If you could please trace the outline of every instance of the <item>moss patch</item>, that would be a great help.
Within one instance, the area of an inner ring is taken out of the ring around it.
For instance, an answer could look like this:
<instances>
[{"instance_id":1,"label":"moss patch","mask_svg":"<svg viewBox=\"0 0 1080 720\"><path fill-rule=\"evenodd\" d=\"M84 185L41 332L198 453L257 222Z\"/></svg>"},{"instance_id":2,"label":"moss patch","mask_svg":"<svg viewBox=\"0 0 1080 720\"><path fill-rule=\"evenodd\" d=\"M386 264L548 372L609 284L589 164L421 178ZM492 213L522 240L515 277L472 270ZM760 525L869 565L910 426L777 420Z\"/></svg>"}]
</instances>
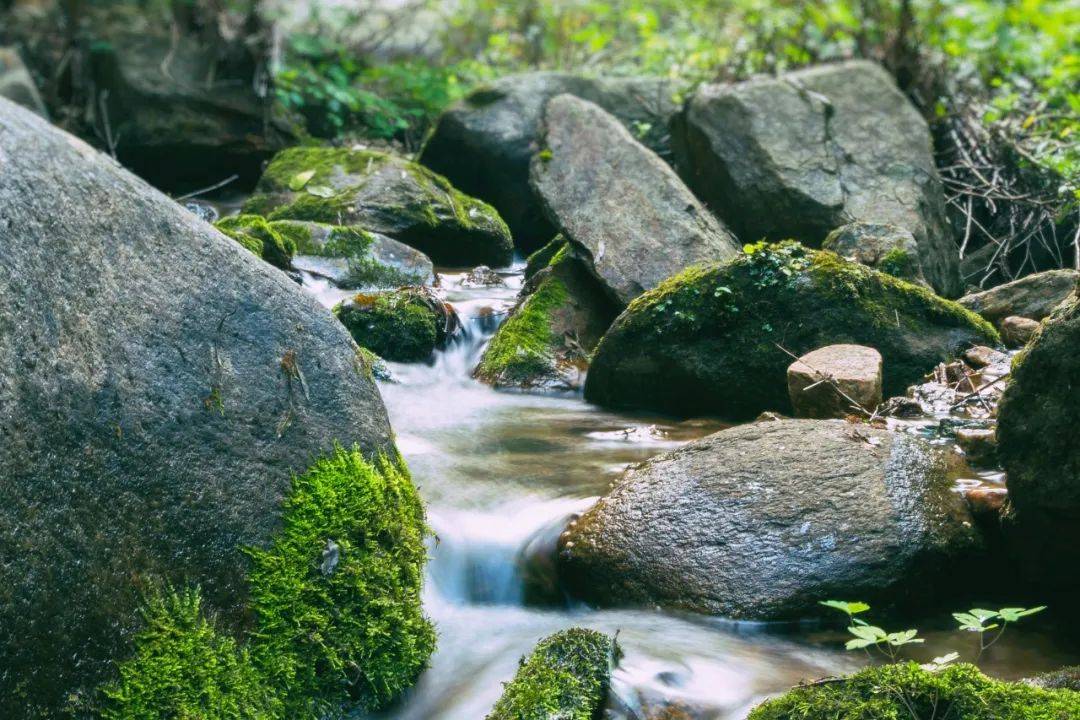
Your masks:
<instances>
[{"instance_id":1,"label":"moss patch","mask_svg":"<svg viewBox=\"0 0 1080 720\"><path fill-rule=\"evenodd\" d=\"M362 293L334 308L334 313L350 332L357 344L388 360L400 362L416 362L428 359L438 343L440 326L444 323L442 317L433 310L426 296L414 290L406 288L397 291L382 293Z\"/></svg>"},{"instance_id":2,"label":"moss patch","mask_svg":"<svg viewBox=\"0 0 1080 720\"><path fill-rule=\"evenodd\" d=\"M528 256L524 273L524 278L528 280L550 264L552 259L566 243L565 237L561 234L559 234L547 244L534 252Z\"/></svg>"},{"instance_id":3,"label":"moss patch","mask_svg":"<svg viewBox=\"0 0 1080 720\"><path fill-rule=\"evenodd\" d=\"M679 414L716 414L735 419L751 417L764 410L790 411L784 372L793 359L785 350L797 356L827 344L852 343L873 347L883 354L884 391L897 395L931 368L971 344L997 344L998 334L986 321L962 307L925 289L844 259L828 251L813 251L793 242L747 246L744 254L726 263L691 267L634 300L598 346L586 385L586 397L599 404L647 408Z\"/></svg>"},{"instance_id":4,"label":"moss patch","mask_svg":"<svg viewBox=\"0 0 1080 720\"><path fill-rule=\"evenodd\" d=\"M876 268L885 273L904 280L913 281L919 278L921 270L917 259L910 253L900 248L895 248L886 253Z\"/></svg>"},{"instance_id":5,"label":"moss patch","mask_svg":"<svg viewBox=\"0 0 1080 720\"><path fill-rule=\"evenodd\" d=\"M292 237L278 232L261 216L249 214L243 214L220 219L215 225L219 230L268 262L282 269L290 269L292 258L296 252L296 245Z\"/></svg>"},{"instance_id":6,"label":"moss patch","mask_svg":"<svg viewBox=\"0 0 1080 720\"><path fill-rule=\"evenodd\" d=\"M317 461L305 474L294 478L291 492L284 504L281 531L269 549L251 549L251 605L258 630L253 641L253 656L271 684L282 692L291 715L309 712L320 715L348 701L370 709L384 706L413 683L435 648L435 631L422 613L420 594L426 552L423 540L427 532L421 503L401 460L382 459L372 465L357 451L338 451L331 457Z\"/></svg>"},{"instance_id":7,"label":"moss patch","mask_svg":"<svg viewBox=\"0 0 1080 720\"><path fill-rule=\"evenodd\" d=\"M1043 690L1019 683L1007 683L988 678L971 665L956 665L931 673L913 662L867 669L843 680L796 688L779 698L766 702L750 713L749 720L822 720L836 718L846 720L910 720L914 718L948 717L957 720L1061 720L1080 716L1080 693L1064 690Z\"/></svg>"},{"instance_id":8,"label":"moss patch","mask_svg":"<svg viewBox=\"0 0 1080 720\"><path fill-rule=\"evenodd\" d=\"M563 340L551 330L551 315L568 301L568 290L561 280L555 277L548 277L542 282L534 293L527 297L499 329L487 348L477 369L477 377L488 382L503 384L528 383L549 375L557 361L554 350Z\"/></svg>"},{"instance_id":9,"label":"moss patch","mask_svg":"<svg viewBox=\"0 0 1080 720\"><path fill-rule=\"evenodd\" d=\"M559 718L565 720L590 720L598 715L606 699L615 652L614 642L604 634L590 630L574 628L557 633L541 641L531 655L523 660L513 680L505 686L505 691L486 720L545 720L549 718Z\"/></svg>"},{"instance_id":10,"label":"moss patch","mask_svg":"<svg viewBox=\"0 0 1080 720\"><path fill-rule=\"evenodd\" d=\"M427 530L422 505L401 458L367 461L358 449L337 449L330 457L318 460L305 474L295 477L282 509L280 532L266 548L250 548L249 598L252 621L242 644L216 628L203 611L198 590L159 593L147 600L143 628L134 639L134 655L119 664L118 679L102 687L104 718L197 718L208 720L321 718L338 716L344 707L380 708L391 702L415 681L435 647L435 632L422 612L420 596Z\"/></svg>"},{"instance_id":11,"label":"moss patch","mask_svg":"<svg viewBox=\"0 0 1080 720\"><path fill-rule=\"evenodd\" d=\"M133 718L218 718L257 719L282 717L283 706L273 689L266 685L246 649L239 647L232 637L219 631L204 615L199 590L180 591L166 590L150 596L143 609L143 627L134 639L135 655L119 664L119 678L102 688L103 706L100 715L106 720L129 720Z\"/></svg>"}]
</instances>

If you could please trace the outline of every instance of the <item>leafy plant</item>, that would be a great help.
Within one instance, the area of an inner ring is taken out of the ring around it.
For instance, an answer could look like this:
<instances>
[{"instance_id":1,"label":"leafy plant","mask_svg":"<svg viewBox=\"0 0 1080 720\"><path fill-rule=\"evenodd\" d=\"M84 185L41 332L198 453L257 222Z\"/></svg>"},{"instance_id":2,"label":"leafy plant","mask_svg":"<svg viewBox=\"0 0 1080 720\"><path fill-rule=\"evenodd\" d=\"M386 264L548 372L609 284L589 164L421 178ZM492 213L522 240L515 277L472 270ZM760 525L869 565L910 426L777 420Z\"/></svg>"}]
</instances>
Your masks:
<instances>
[{"instance_id":1,"label":"leafy plant","mask_svg":"<svg viewBox=\"0 0 1080 720\"><path fill-rule=\"evenodd\" d=\"M994 611L977 608L964 612L953 613L953 617L958 621L960 630L978 633L979 637L979 649L977 659L991 646L1001 638L1010 622L1016 622L1022 618L1041 612L1047 606L1040 606L1032 608L1004 608ZM987 642L987 633L995 629L999 630Z\"/></svg>"}]
</instances>

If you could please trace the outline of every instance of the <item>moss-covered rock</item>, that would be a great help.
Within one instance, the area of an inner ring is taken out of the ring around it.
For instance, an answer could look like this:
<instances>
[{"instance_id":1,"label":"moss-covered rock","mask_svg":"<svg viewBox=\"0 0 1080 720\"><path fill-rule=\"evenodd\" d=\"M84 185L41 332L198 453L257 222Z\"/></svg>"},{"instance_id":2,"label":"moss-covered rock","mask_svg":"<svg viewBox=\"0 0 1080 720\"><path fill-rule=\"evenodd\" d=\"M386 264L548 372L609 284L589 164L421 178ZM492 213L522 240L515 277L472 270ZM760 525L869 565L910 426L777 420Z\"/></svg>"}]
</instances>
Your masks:
<instances>
[{"instance_id":1,"label":"moss-covered rock","mask_svg":"<svg viewBox=\"0 0 1080 720\"><path fill-rule=\"evenodd\" d=\"M565 242L552 258L549 265L530 279L524 289L525 295L493 337L475 372L476 378L499 387L542 387L561 390L579 389L588 363L588 356L619 311L619 307L606 292L604 287L589 270L588 259L581 250Z\"/></svg>"},{"instance_id":2,"label":"moss-covered rock","mask_svg":"<svg viewBox=\"0 0 1080 720\"><path fill-rule=\"evenodd\" d=\"M118 664L118 678L101 687L101 715L110 719L174 717L219 720L240 718L279 719L338 717L345 708L377 709L386 705L414 682L435 648L435 630L423 614L420 599L427 529L421 501L400 458L368 461L356 450L337 449L332 456L320 459L305 473L295 478L281 509L281 529L267 546L247 549L251 564L247 577L249 626L236 639L206 615L199 590L154 593L147 601L142 629L133 637L134 654Z\"/></svg>"},{"instance_id":3,"label":"moss-covered rock","mask_svg":"<svg viewBox=\"0 0 1080 720\"><path fill-rule=\"evenodd\" d=\"M612 667L616 659L617 647L612 639L596 631L574 628L553 634L540 642L530 656L522 659L520 668L489 715L486 720L591 720L599 715L606 700Z\"/></svg>"},{"instance_id":4,"label":"moss-covered rock","mask_svg":"<svg viewBox=\"0 0 1080 720\"><path fill-rule=\"evenodd\" d=\"M264 215L271 220L300 220L357 227L390 236L425 253L438 263L459 266L486 265L504 266L512 259L512 244L509 230L492 207L455 189L444 177L395 155L374 151L324 147L294 147L280 153L273 159L256 187L256 193L244 204L244 212Z\"/></svg>"},{"instance_id":5,"label":"moss-covered rock","mask_svg":"<svg viewBox=\"0 0 1080 720\"><path fill-rule=\"evenodd\" d=\"M293 237L274 228L261 216L249 214L242 214L221 219L214 225L222 232L268 262L282 269L289 269L297 248Z\"/></svg>"},{"instance_id":6,"label":"moss-covered rock","mask_svg":"<svg viewBox=\"0 0 1080 720\"><path fill-rule=\"evenodd\" d=\"M295 243L297 255L292 262L295 268L326 277L339 287L353 289L385 289L411 285L433 285L435 280L433 265L430 259L420 251L386 236L356 227L333 225L306 221L281 220L268 223L272 229Z\"/></svg>"},{"instance_id":7,"label":"moss-covered rock","mask_svg":"<svg viewBox=\"0 0 1080 720\"><path fill-rule=\"evenodd\" d=\"M419 288L403 288L391 292L361 293L335 307L334 313L350 332L357 344L388 360L399 362L415 362L427 360L435 349L445 341L455 321L446 305Z\"/></svg>"},{"instance_id":8,"label":"moss-covered rock","mask_svg":"<svg viewBox=\"0 0 1080 720\"><path fill-rule=\"evenodd\" d=\"M932 672L914 663L905 663L866 669L850 677L797 687L779 698L765 702L752 711L748 720L904 720L948 717L957 720L1061 720L1080 716L1080 693L1067 690L1044 690L1021 683L1004 682L988 678L972 665L960 664Z\"/></svg>"},{"instance_id":9,"label":"moss-covered rock","mask_svg":"<svg viewBox=\"0 0 1080 720\"><path fill-rule=\"evenodd\" d=\"M528 280L536 274L548 266L553 258L565 244L566 240L565 236L560 233L554 237L551 241L528 256L526 262L526 266L523 273L525 280Z\"/></svg>"},{"instance_id":10,"label":"moss-covered rock","mask_svg":"<svg viewBox=\"0 0 1080 720\"><path fill-rule=\"evenodd\" d=\"M585 389L587 399L602 405L646 408L681 414L715 414L736 419L753 417L764 409L791 412L784 377L791 359L821 346L842 343L861 344L877 349L883 357L883 389L886 395L898 394L941 361L972 344L996 344L997 332L977 315L922 288L843 259L828 251L811 251L794 242L748 246L744 254L727 263L691 267L635 300L613 325L596 350Z\"/></svg>"}]
</instances>

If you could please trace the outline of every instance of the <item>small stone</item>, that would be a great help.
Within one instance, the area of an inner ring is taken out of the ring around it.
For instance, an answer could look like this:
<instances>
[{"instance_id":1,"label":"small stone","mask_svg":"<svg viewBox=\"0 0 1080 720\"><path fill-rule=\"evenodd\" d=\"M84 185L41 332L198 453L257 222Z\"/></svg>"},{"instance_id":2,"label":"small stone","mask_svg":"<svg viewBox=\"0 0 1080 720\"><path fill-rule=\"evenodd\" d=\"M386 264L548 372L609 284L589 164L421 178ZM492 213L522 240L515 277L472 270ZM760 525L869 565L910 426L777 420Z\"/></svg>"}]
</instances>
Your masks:
<instances>
[{"instance_id":1,"label":"small stone","mask_svg":"<svg viewBox=\"0 0 1080 720\"><path fill-rule=\"evenodd\" d=\"M964 352L963 357L964 361L974 368L979 369L1009 361L1008 356L1004 353L993 349L989 347L980 345L970 348Z\"/></svg>"},{"instance_id":2,"label":"small stone","mask_svg":"<svg viewBox=\"0 0 1080 720\"><path fill-rule=\"evenodd\" d=\"M1000 328L1002 338L1006 344L1011 347L1020 347L1026 344L1032 337L1039 326L1039 322L1028 318L1017 316L1010 316L1005 318L1001 321Z\"/></svg>"},{"instance_id":3,"label":"small stone","mask_svg":"<svg viewBox=\"0 0 1080 720\"><path fill-rule=\"evenodd\" d=\"M1003 509L1008 496L1006 488L1002 487L978 486L964 490L964 496L967 501L973 515L977 518L990 516L997 517Z\"/></svg>"},{"instance_id":4,"label":"small stone","mask_svg":"<svg viewBox=\"0 0 1080 720\"><path fill-rule=\"evenodd\" d=\"M963 428L956 430L955 436L957 444L964 451L969 463L980 465L990 464L995 461L997 447L995 430L979 428Z\"/></svg>"},{"instance_id":5,"label":"small stone","mask_svg":"<svg viewBox=\"0 0 1080 720\"><path fill-rule=\"evenodd\" d=\"M485 265L481 265L474 268L466 274L461 283L462 287L470 287L474 288L483 287L494 287L505 286L505 283L499 275L489 267Z\"/></svg>"},{"instance_id":6,"label":"small stone","mask_svg":"<svg viewBox=\"0 0 1080 720\"><path fill-rule=\"evenodd\" d=\"M762 422L770 422L781 421L787 419L782 415L772 411L764 411L756 417L754 421L755 423Z\"/></svg>"},{"instance_id":7,"label":"small stone","mask_svg":"<svg viewBox=\"0 0 1080 720\"><path fill-rule=\"evenodd\" d=\"M829 233L822 247L848 259L911 282L926 284L919 262L919 249L915 238L909 230L894 225L862 222L852 222L837 228Z\"/></svg>"},{"instance_id":8,"label":"small stone","mask_svg":"<svg viewBox=\"0 0 1080 720\"><path fill-rule=\"evenodd\" d=\"M802 418L842 418L858 411L852 405L852 401L864 410L873 411L882 401L882 359L880 353L872 348L858 345L840 344L827 346L807 353L787 369L788 389L795 415Z\"/></svg>"},{"instance_id":9,"label":"small stone","mask_svg":"<svg viewBox=\"0 0 1080 720\"><path fill-rule=\"evenodd\" d=\"M916 400L912 398L901 396L897 396L889 399L882 407L880 414L884 416L905 419L920 417L924 415L924 411L921 404Z\"/></svg>"}]
</instances>

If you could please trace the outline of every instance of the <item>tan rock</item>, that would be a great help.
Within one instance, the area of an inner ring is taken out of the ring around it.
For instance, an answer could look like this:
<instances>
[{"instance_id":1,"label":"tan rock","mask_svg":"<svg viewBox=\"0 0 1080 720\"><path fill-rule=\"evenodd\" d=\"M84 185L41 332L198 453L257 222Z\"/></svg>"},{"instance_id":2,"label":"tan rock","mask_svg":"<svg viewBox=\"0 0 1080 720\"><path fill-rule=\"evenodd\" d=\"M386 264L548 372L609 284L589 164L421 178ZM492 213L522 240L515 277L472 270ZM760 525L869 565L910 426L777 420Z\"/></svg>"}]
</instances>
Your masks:
<instances>
[{"instance_id":1,"label":"tan rock","mask_svg":"<svg viewBox=\"0 0 1080 720\"><path fill-rule=\"evenodd\" d=\"M1008 356L1004 353L986 346L975 346L965 351L963 355L964 361L972 367L976 369L981 369L993 365L1008 361Z\"/></svg>"},{"instance_id":2,"label":"tan rock","mask_svg":"<svg viewBox=\"0 0 1080 720\"><path fill-rule=\"evenodd\" d=\"M986 464L991 463L995 460L997 447L994 429L976 428L963 428L957 430L955 434L957 445L964 450L967 460L973 464Z\"/></svg>"},{"instance_id":3,"label":"tan rock","mask_svg":"<svg viewBox=\"0 0 1080 720\"><path fill-rule=\"evenodd\" d=\"M788 389L796 417L813 418L843 417L858 412L853 403L871 412L882 402L882 357L874 348L849 344L840 344L823 347L806 354L790 365L787 371Z\"/></svg>"},{"instance_id":4,"label":"tan rock","mask_svg":"<svg viewBox=\"0 0 1080 720\"><path fill-rule=\"evenodd\" d=\"M1000 324L1002 338L1007 345L1011 347L1020 347L1026 344L1032 337L1039 326L1039 322L1028 318L1017 316L1010 316L1003 319Z\"/></svg>"}]
</instances>

